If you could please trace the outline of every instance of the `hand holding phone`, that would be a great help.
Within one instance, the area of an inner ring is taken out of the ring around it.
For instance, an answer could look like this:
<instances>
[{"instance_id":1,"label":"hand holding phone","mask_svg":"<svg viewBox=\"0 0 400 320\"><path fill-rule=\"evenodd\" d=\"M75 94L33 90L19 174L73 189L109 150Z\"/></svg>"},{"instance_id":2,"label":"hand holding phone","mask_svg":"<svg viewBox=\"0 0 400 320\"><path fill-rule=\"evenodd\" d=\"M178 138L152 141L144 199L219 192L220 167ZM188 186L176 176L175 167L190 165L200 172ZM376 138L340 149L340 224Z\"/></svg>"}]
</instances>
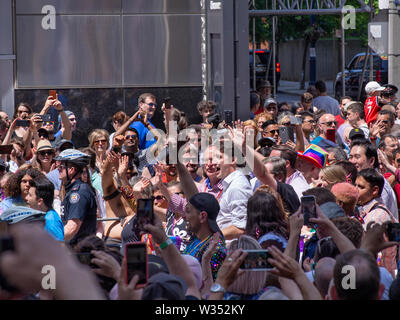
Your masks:
<instances>
[{"instance_id":1,"label":"hand holding phone","mask_svg":"<svg viewBox=\"0 0 400 320\"><path fill-rule=\"evenodd\" d=\"M154 224L154 198L152 199L138 199L137 204L137 211L136 222L134 225L134 229L135 229L141 232L147 232L144 228L145 223L146 224Z\"/></svg>"},{"instance_id":2,"label":"hand holding phone","mask_svg":"<svg viewBox=\"0 0 400 320\"><path fill-rule=\"evenodd\" d=\"M30 125L30 121L28 120L16 120L15 125L18 127L29 127Z\"/></svg>"},{"instance_id":3,"label":"hand holding phone","mask_svg":"<svg viewBox=\"0 0 400 320\"><path fill-rule=\"evenodd\" d=\"M309 226L313 226L312 222L311 224L309 220L309 219L313 218L317 218L316 207L316 203L315 196L302 196L301 199L302 213L304 217L304 225Z\"/></svg>"},{"instance_id":4,"label":"hand holding phone","mask_svg":"<svg viewBox=\"0 0 400 320\"><path fill-rule=\"evenodd\" d=\"M55 100L56 98L57 100L57 95L56 90L49 90L49 97L50 97Z\"/></svg>"},{"instance_id":5,"label":"hand holding phone","mask_svg":"<svg viewBox=\"0 0 400 320\"><path fill-rule=\"evenodd\" d=\"M228 126L232 126L233 117L232 114L232 110L226 110L224 111L225 117L225 124L230 125Z\"/></svg>"},{"instance_id":6,"label":"hand holding phone","mask_svg":"<svg viewBox=\"0 0 400 320\"><path fill-rule=\"evenodd\" d=\"M147 254L146 245L144 242L134 242L132 243L127 243L125 246L125 250L124 269L125 273L124 276L126 284L129 284L134 275L138 275L139 279L136 285L136 288L142 288L147 284L148 280L148 258Z\"/></svg>"},{"instance_id":7,"label":"hand holding phone","mask_svg":"<svg viewBox=\"0 0 400 320\"><path fill-rule=\"evenodd\" d=\"M336 130L332 128L328 128L326 134L327 140L329 140L334 143L336 143Z\"/></svg>"},{"instance_id":8,"label":"hand holding phone","mask_svg":"<svg viewBox=\"0 0 400 320\"><path fill-rule=\"evenodd\" d=\"M275 268L268 262L267 258L273 258L271 254L266 250L243 250L243 252L247 252L248 253L245 259L241 265L240 268L241 269L249 271L264 271L269 270Z\"/></svg>"}]
</instances>

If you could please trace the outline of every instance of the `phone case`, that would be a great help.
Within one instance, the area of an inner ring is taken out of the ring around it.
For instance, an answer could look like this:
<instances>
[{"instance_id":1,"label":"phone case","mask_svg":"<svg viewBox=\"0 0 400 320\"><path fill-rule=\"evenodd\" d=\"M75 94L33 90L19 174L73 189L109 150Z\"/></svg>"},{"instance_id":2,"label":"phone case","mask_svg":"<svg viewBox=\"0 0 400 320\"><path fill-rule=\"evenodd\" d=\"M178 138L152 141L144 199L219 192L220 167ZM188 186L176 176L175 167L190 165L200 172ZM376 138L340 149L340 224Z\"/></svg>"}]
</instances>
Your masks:
<instances>
[{"instance_id":1,"label":"phone case","mask_svg":"<svg viewBox=\"0 0 400 320\"><path fill-rule=\"evenodd\" d=\"M145 254L145 283L139 284L137 284L135 288L142 288L146 286L148 282L148 257L147 253L146 244L145 242L133 242L129 243L126 243L125 247L125 251L124 268L125 269L124 278L126 284L129 284L130 281L128 273L128 250L133 247L142 247Z\"/></svg>"}]
</instances>

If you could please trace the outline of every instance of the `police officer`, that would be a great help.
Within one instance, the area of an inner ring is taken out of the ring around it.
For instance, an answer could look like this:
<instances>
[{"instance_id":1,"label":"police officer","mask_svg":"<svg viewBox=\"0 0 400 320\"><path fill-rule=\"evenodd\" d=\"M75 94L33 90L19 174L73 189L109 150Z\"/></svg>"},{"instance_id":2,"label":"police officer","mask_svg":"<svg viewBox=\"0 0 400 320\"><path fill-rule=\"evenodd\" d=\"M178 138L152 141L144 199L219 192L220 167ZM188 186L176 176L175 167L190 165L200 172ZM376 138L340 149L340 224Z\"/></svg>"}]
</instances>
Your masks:
<instances>
[{"instance_id":1,"label":"police officer","mask_svg":"<svg viewBox=\"0 0 400 320\"><path fill-rule=\"evenodd\" d=\"M66 194L61 206L63 215L65 242L73 247L78 242L88 235L92 235L96 233L96 214L97 208L95 194L91 187L86 183L81 180L81 175L84 167L88 166L89 156L75 149L67 149L58 154L60 155L54 159L61 162L58 167L59 173L59 178L65 186Z\"/></svg>"}]
</instances>

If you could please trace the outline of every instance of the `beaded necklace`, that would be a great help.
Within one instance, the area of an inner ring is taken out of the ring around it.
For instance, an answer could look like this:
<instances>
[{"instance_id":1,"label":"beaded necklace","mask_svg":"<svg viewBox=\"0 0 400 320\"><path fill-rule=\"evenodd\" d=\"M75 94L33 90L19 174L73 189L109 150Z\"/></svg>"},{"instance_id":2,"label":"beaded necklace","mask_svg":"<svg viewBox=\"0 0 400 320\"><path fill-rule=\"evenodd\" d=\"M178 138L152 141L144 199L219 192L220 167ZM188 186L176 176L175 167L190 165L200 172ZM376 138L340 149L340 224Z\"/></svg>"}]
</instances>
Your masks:
<instances>
[{"instance_id":1,"label":"beaded necklace","mask_svg":"<svg viewBox=\"0 0 400 320\"><path fill-rule=\"evenodd\" d=\"M192 248L194 245L194 243L190 244L186 250L187 253L185 254L192 255L194 251L195 252L197 253L203 246L207 244L211 237L211 235L210 234L207 238L200 242L193 248Z\"/></svg>"}]
</instances>

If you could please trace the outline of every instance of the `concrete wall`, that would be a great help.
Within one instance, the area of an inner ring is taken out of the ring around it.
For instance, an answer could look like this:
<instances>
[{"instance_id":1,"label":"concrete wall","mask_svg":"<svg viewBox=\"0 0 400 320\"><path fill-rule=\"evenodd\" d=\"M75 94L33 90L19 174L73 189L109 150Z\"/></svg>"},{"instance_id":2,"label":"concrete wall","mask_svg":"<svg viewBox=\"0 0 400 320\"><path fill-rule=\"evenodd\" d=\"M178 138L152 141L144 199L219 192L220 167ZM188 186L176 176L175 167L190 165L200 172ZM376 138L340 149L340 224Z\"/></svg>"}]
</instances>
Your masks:
<instances>
[{"instance_id":1,"label":"concrete wall","mask_svg":"<svg viewBox=\"0 0 400 320\"><path fill-rule=\"evenodd\" d=\"M317 79L326 80L334 80L341 67L340 57L340 39L335 38L335 40L319 40L316 45L317 65ZM304 40L292 40L279 44L279 59L281 67L281 79L291 81L301 81L302 62L304 47ZM345 45L345 65L347 65L352 57L359 52L365 52L365 47L362 47L360 40L346 40ZM307 52L306 69L305 68L307 82L309 78L309 52Z\"/></svg>"}]
</instances>

